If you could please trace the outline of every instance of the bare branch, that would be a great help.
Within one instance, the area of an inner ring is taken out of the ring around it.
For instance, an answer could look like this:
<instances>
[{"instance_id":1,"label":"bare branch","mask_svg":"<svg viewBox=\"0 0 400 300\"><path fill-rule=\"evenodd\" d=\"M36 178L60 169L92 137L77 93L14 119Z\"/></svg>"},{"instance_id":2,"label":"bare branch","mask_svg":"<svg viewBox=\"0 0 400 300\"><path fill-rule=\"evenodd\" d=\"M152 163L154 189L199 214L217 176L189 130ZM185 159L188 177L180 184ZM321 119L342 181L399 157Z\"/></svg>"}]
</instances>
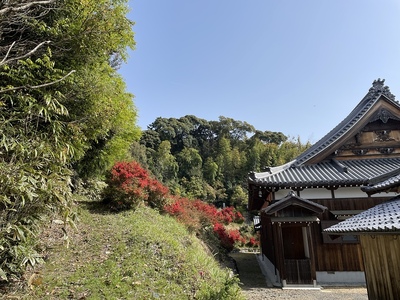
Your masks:
<instances>
[{"instance_id":1,"label":"bare branch","mask_svg":"<svg viewBox=\"0 0 400 300\"><path fill-rule=\"evenodd\" d=\"M15 44L16 42L14 41L9 48L5 56L1 62L0 61L0 66L4 64L11 50Z\"/></svg>"},{"instance_id":2,"label":"bare branch","mask_svg":"<svg viewBox=\"0 0 400 300\"><path fill-rule=\"evenodd\" d=\"M75 72L75 70L73 70L61 78L57 80L39 85L34 86L28 85L11 88L8 89L0 90L0 94L12 91L14 91L22 89L36 89L53 85L64 80L65 79Z\"/></svg>"},{"instance_id":3,"label":"bare branch","mask_svg":"<svg viewBox=\"0 0 400 300\"><path fill-rule=\"evenodd\" d=\"M23 55L13 58L8 59L10 60L6 60L12 47L14 46L15 42L12 44L7 53L4 59L0 62L0 66L6 64L10 63L10 62L18 60L23 59L30 56L36 52L39 48L46 44L48 44L52 41L46 41L39 43L36 47L27 53Z\"/></svg>"},{"instance_id":4,"label":"bare branch","mask_svg":"<svg viewBox=\"0 0 400 300\"><path fill-rule=\"evenodd\" d=\"M15 11L13 12L24 10L30 8L31 6L45 4L49 4L55 2L55 0L47 0L43 1L35 1L27 3L24 4L17 7L8 7L1 9L0 10L0 15L2 15L11 11Z\"/></svg>"}]
</instances>

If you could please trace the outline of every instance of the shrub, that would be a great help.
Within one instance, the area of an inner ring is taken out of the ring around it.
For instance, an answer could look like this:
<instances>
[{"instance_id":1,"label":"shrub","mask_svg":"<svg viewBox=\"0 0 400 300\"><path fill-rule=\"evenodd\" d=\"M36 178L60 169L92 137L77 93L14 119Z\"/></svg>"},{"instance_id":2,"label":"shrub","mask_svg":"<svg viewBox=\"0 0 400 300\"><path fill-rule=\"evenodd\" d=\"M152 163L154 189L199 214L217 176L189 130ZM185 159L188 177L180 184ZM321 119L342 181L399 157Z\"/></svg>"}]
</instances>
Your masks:
<instances>
[{"instance_id":1,"label":"shrub","mask_svg":"<svg viewBox=\"0 0 400 300\"><path fill-rule=\"evenodd\" d=\"M213 205L208 204L200 200L192 200L181 197L176 197L173 202L164 207L164 211L175 217L181 222L191 231L201 233L200 230L204 230L207 226L212 226L214 234L216 234L220 241L221 246L229 251L233 249L234 245L239 245L241 246L246 244L246 240L237 229L226 230L224 224L227 225L233 222L243 223L244 219L243 216L232 207L228 207L219 210Z\"/></svg>"},{"instance_id":2,"label":"shrub","mask_svg":"<svg viewBox=\"0 0 400 300\"><path fill-rule=\"evenodd\" d=\"M163 208L166 203L169 194L168 189L156 180L151 178L146 170L141 167L136 161L131 161L129 162L119 162L115 164L106 179L107 186L104 191L103 196L104 201L116 210L131 209L135 209L140 202L145 201L154 208Z\"/></svg>"},{"instance_id":3,"label":"shrub","mask_svg":"<svg viewBox=\"0 0 400 300\"><path fill-rule=\"evenodd\" d=\"M243 215L238 211L236 211L234 207L225 207L218 212L218 217L222 223L227 224L234 222L237 223L243 223L244 219Z\"/></svg>"},{"instance_id":4,"label":"shrub","mask_svg":"<svg viewBox=\"0 0 400 300\"><path fill-rule=\"evenodd\" d=\"M194 232L199 231L202 227L202 222L204 218L201 217L200 211L195 208L193 204L194 201L186 198L180 197L176 197L173 202L165 206L164 207L164 211L168 213L169 215L173 216L187 227L189 231Z\"/></svg>"},{"instance_id":5,"label":"shrub","mask_svg":"<svg viewBox=\"0 0 400 300\"><path fill-rule=\"evenodd\" d=\"M226 230L223 224L219 223L215 223L213 229L215 233L216 233L220 240L221 246L229 251L233 250L234 244L235 242L233 237L229 235L229 234Z\"/></svg>"},{"instance_id":6,"label":"shrub","mask_svg":"<svg viewBox=\"0 0 400 300\"><path fill-rule=\"evenodd\" d=\"M251 247L258 247L259 245L259 241L254 238L255 237L250 237L249 241L248 241L247 245Z\"/></svg>"}]
</instances>

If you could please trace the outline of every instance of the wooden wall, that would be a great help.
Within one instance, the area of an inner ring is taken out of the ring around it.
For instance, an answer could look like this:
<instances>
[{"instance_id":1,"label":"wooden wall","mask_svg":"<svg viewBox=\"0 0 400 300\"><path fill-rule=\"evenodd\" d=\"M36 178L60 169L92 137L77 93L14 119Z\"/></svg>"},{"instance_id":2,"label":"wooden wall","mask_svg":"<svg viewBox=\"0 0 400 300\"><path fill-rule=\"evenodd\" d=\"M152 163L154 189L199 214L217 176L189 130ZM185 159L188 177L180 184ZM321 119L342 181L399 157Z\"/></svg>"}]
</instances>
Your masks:
<instances>
[{"instance_id":1,"label":"wooden wall","mask_svg":"<svg viewBox=\"0 0 400 300\"><path fill-rule=\"evenodd\" d=\"M328 211L320 217L321 223L314 222L311 224L312 246L314 250L315 266L316 271L365 271L365 268L362 253L361 244L357 241L343 242L343 236L336 241L330 242L324 241L322 230L322 223L326 220L335 220L335 217ZM261 237L262 251L270 260L276 266L281 265L282 263L277 252L282 246L279 242L276 230L273 230L273 226L269 217L265 214L261 214L261 220L262 224ZM328 207L328 210L366 210L384 201L387 197L378 198L366 197L365 198L341 199L313 199L315 202ZM398 254L400 263L400 247ZM399 287L400 285L400 276L399 278Z\"/></svg>"},{"instance_id":2,"label":"wooden wall","mask_svg":"<svg viewBox=\"0 0 400 300\"><path fill-rule=\"evenodd\" d=\"M366 210L375 206L393 197L364 197L360 198L346 198L324 199L313 199L310 201L323 205L329 209L323 214L322 219L332 219L333 215L330 215L329 211L342 210Z\"/></svg>"},{"instance_id":3,"label":"wooden wall","mask_svg":"<svg viewBox=\"0 0 400 300\"><path fill-rule=\"evenodd\" d=\"M365 271L369 300L396 300L400 299L400 235L361 235L360 240L362 248L365 267Z\"/></svg>"},{"instance_id":4,"label":"wooden wall","mask_svg":"<svg viewBox=\"0 0 400 300\"><path fill-rule=\"evenodd\" d=\"M316 271L364 271L364 264L363 264L361 247L359 243L324 243L321 231L320 226L313 226L313 234L316 252Z\"/></svg>"},{"instance_id":5,"label":"wooden wall","mask_svg":"<svg viewBox=\"0 0 400 300\"><path fill-rule=\"evenodd\" d=\"M324 242L322 231L322 226L320 223L318 227L313 226L313 234L316 252L316 267L317 271L364 271L364 265L362 257L361 245L357 242L356 243L352 242L345 243L341 242L335 243L328 243ZM343 198L337 199L313 199L312 201L327 207L328 211L323 214L321 224L323 220L336 219L329 211L342 210L366 210L388 199L388 197L365 197L363 198L351 198L347 199ZM342 240L344 238L340 237L338 241Z\"/></svg>"}]
</instances>

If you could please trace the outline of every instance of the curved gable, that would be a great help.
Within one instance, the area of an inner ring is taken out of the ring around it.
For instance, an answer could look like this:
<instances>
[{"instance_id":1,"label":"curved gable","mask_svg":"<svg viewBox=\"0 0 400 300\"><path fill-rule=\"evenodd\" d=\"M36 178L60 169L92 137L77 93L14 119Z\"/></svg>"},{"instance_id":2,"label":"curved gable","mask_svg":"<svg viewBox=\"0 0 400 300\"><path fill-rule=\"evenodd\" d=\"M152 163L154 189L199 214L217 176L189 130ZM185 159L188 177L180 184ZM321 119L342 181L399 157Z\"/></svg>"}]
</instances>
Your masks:
<instances>
[{"instance_id":1,"label":"curved gable","mask_svg":"<svg viewBox=\"0 0 400 300\"><path fill-rule=\"evenodd\" d=\"M360 133L363 133L364 127L368 128L369 123L373 122L381 124L376 134L379 135L379 131L389 130L387 124L390 119L400 123L400 106L387 86L384 86L384 80L379 79L374 81L372 86L367 94L346 118L325 136L303 153L295 159L294 166L317 163L332 156L336 156L344 151L354 147L355 155L361 155L365 154L360 146ZM397 142L400 142L400 133L397 137ZM393 125L393 122L388 124ZM392 126L390 128L397 127Z\"/></svg>"},{"instance_id":2,"label":"curved gable","mask_svg":"<svg viewBox=\"0 0 400 300\"><path fill-rule=\"evenodd\" d=\"M289 217L300 217L320 214L324 212L327 208L324 206L308 200L302 198L295 195L292 190L286 197L281 199L270 205L262 210L262 212L268 215L273 215Z\"/></svg>"}]
</instances>

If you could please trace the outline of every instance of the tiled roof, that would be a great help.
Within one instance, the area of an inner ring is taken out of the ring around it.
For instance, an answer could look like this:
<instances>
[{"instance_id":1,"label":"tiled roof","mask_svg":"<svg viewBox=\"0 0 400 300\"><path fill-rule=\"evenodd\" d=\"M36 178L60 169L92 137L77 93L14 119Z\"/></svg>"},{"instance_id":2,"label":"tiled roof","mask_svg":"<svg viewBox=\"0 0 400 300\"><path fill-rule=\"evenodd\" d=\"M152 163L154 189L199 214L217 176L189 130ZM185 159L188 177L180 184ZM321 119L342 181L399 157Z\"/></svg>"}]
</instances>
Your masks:
<instances>
[{"instance_id":1,"label":"tiled roof","mask_svg":"<svg viewBox=\"0 0 400 300\"><path fill-rule=\"evenodd\" d=\"M400 198L396 197L389 201L378 205L346 220L330 227L324 230L325 232L338 234L355 233L366 233L379 232L383 233L400 232Z\"/></svg>"},{"instance_id":2,"label":"tiled roof","mask_svg":"<svg viewBox=\"0 0 400 300\"><path fill-rule=\"evenodd\" d=\"M266 172L257 173L253 172L249 174L248 182L269 187L289 188L302 187L333 186L358 186L370 184L369 179L378 177L400 168L400 158L344 160L340 162L334 159L328 160L329 151L335 151L335 144L338 148L341 142L347 137L351 129L355 127L381 98L394 105L400 110L400 106L387 86L384 86L384 80L379 79L374 81L372 86L367 94L344 120L320 140L300 155L294 160L284 165L271 168ZM388 117L384 114L378 114L380 119ZM399 118L396 116L389 116L392 118ZM313 164L309 162L313 159Z\"/></svg>"},{"instance_id":3,"label":"tiled roof","mask_svg":"<svg viewBox=\"0 0 400 300\"><path fill-rule=\"evenodd\" d=\"M400 168L400 158L380 158L378 159L348 160L338 162L334 160L325 161L315 164L294 166L292 162L276 168L272 168L267 172L250 174L249 182L268 187L290 188L299 187L336 186L356 186L367 185L370 179L386 174Z\"/></svg>"},{"instance_id":4,"label":"tiled roof","mask_svg":"<svg viewBox=\"0 0 400 300\"><path fill-rule=\"evenodd\" d=\"M386 176L386 178L379 181L374 180L372 183L371 181L365 186L361 187L361 190L369 194L373 194L379 192L386 191L396 187L400 187L400 168L393 171L395 172L389 173L392 176Z\"/></svg>"},{"instance_id":5,"label":"tiled roof","mask_svg":"<svg viewBox=\"0 0 400 300\"><path fill-rule=\"evenodd\" d=\"M388 87L384 85L384 80L379 79L374 81L372 86L367 94L346 118L327 134L312 146L296 158L296 160L292 163L297 166L301 165L317 155L326 148L337 141L357 124L358 122L370 109L379 99L381 95L386 96L387 100L398 106L400 105L395 101L395 97L390 91Z\"/></svg>"}]
</instances>

